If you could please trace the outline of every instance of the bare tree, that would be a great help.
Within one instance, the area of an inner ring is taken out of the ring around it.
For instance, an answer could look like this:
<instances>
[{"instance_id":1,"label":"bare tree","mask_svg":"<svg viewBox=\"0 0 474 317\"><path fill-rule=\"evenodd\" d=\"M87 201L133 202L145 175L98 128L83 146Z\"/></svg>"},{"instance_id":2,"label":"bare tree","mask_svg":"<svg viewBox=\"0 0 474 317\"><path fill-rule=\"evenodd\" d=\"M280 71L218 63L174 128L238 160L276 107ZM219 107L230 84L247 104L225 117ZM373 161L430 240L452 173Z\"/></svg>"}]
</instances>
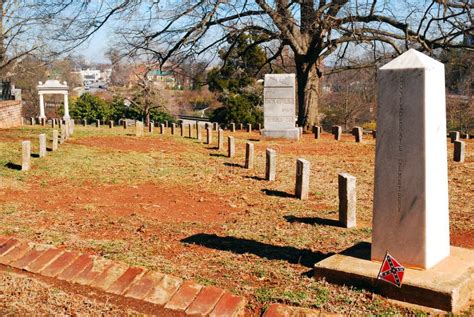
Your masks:
<instances>
[{"instance_id":1,"label":"bare tree","mask_svg":"<svg viewBox=\"0 0 474 317\"><path fill-rule=\"evenodd\" d=\"M105 54L109 59L112 65L112 71L110 81L112 85L117 86L125 86L128 82L130 74L130 65L125 64L123 60L123 55L117 49L111 48Z\"/></svg>"},{"instance_id":2,"label":"bare tree","mask_svg":"<svg viewBox=\"0 0 474 317\"><path fill-rule=\"evenodd\" d=\"M197 56L210 59L216 56L217 50L228 45L229 40L246 31L261 35L254 45L261 45L267 51L267 65L280 58L286 47L290 47L296 71L298 91L298 124L314 124L318 118L319 80L325 73L325 64L331 64L330 72L367 67L366 62L360 63L357 57L367 50L373 53L372 65L382 56L399 54L411 47L422 51L431 52L439 48L468 46L470 41L462 41L463 37L470 37L474 31L472 13L474 6L469 0L399 0L395 1L359 0L273 0L227 0L180 0L168 2L145 0L73 1L57 0L53 3L62 3L68 7L60 15L62 26L61 32L53 33L57 41L67 43L71 41L77 44L87 40L92 34L108 22L115 19L116 42L128 50L129 55L151 54L161 66L172 59L175 64Z\"/></svg>"},{"instance_id":3,"label":"bare tree","mask_svg":"<svg viewBox=\"0 0 474 317\"><path fill-rule=\"evenodd\" d=\"M376 103L375 88L375 70L371 68L360 70L351 70L336 73L326 76L323 86L324 88L321 94L321 107L325 115L322 121L325 128L328 128L335 124L339 125L343 125L345 130L350 129L357 124L372 121L375 117L375 107Z\"/></svg>"},{"instance_id":4,"label":"bare tree","mask_svg":"<svg viewBox=\"0 0 474 317\"><path fill-rule=\"evenodd\" d=\"M29 55L39 55L48 56L57 55L57 51L48 40L48 36L51 30L58 27L54 22L54 17L66 9L66 1L53 1L46 3L30 0L0 0L0 72L4 76L8 76L8 72L15 68L15 67L20 60Z\"/></svg>"},{"instance_id":5,"label":"bare tree","mask_svg":"<svg viewBox=\"0 0 474 317\"><path fill-rule=\"evenodd\" d=\"M165 105L164 99L161 94L159 88L155 86L153 80L150 80L149 76L150 70L156 69L156 65L152 63L144 63L142 71L134 73L135 78L131 91L134 93L129 93L124 96L128 101L130 101L134 109L144 117L146 125L150 124L152 112L168 112Z\"/></svg>"}]
</instances>

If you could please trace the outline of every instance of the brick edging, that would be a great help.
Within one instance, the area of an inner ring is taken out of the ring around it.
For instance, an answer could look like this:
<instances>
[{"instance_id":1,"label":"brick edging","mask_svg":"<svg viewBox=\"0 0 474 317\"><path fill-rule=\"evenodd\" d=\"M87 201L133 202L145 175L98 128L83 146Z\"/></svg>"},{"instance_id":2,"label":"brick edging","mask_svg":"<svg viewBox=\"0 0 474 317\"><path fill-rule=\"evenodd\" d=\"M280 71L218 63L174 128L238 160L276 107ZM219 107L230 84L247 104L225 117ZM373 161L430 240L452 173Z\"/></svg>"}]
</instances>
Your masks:
<instances>
[{"instance_id":1,"label":"brick edging","mask_svg":"<svg viewBox=\"0 0 474 317\"><path fill-rule=\"evenodd\" d=\"M166 310L180 312L188 315L211 316L244 316L247 300L243 297L237 296L225 290L212 286L204 286L191 281L184 281L179 278L146 269L141 267L129 266L121 262L108 260L102 257L87 254L58 248L48 245L34 243L9 236L0 236L0 263L18 269L41 275L55 278L72 283L93 287L112 294L123 296L161 306Z\"/></svg>"}]
</instances>

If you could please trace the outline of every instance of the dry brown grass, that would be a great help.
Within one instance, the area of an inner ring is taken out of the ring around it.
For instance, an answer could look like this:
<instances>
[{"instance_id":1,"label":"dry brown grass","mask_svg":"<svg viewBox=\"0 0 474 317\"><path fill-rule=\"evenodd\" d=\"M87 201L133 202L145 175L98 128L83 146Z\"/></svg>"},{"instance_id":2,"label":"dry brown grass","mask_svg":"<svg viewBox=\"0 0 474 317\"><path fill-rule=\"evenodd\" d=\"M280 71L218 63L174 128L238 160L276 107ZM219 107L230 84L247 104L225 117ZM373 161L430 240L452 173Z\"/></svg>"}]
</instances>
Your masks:
<instances>
[{"instance_id":1,"label":"dry brown grass","mask_svg":"<svg viewBox=\"0 0 474 317\"><path fill-rule=\"evenodd\" d=\"M5 316L78 316L137 316L138 312L106 302L100 302L89 297L67 292L40 281L24 276L10 272L0 271L0 315Z\"/></svg>"}]
</instances>

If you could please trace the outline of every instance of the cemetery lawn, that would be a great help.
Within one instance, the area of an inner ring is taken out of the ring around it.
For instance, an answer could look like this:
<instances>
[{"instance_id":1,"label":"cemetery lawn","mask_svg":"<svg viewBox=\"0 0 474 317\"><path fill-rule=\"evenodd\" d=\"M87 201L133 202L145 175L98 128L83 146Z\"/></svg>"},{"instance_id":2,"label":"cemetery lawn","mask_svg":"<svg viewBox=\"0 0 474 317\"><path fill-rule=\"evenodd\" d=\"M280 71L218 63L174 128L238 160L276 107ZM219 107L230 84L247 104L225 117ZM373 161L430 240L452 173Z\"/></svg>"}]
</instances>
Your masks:
<instances>
[{"instance_id":1,"label":"cemetery lawn","mask_svg":"<svg viewBox=\"0 0 474 317\"><path fill-rule=\"evenodd\" d=\"M364 143L355 143L351 135L343 135L342 141L336 142L327 132L320 141L307 133L299 143L282 140L261 140L258 132L224 132L236 137L236 157L227 159L227 138L224 151L216 150L218 133L214 132L214 144L210 146L189 138L158 134L158 129L142 138L133 137L134 129L81 127L77 125L74 136L44 159L32 158L32 170L23 173L17 169L21 161L21 140L32 140L32 154L38 153L38 133L48 133L48 147L53 129L36 126L0 131L0 233L91 253L156 270L206 285L215 285L251 299L246 310L251 314L259 314L271 303L277 302L345 314L360 314L417 313L416 308L406 308L365 290L334 285L311 278L314 264L361 241L370 241L375 143L372 137L366 136ZM466 146L466 161L461 164L452 162L453 145L449 144L449 181L451 244L474 249L474 141L468 140ZM348 172L357 178L357 229L345 229L337 226L338 202L337 174L341 172ZM300 201L293 197L297 157L311 161L310 200ZM277 150L277 180L271 183L264 180L266 147ZM248 139L255 143L255 165L253 170L244 170L245 143ZM93 309L109 314L114 312L114 306L97 306ZM22 289L37 286L23 283ZM474 312L471 305L468 315Z\"/></svg>"}]
</instances>

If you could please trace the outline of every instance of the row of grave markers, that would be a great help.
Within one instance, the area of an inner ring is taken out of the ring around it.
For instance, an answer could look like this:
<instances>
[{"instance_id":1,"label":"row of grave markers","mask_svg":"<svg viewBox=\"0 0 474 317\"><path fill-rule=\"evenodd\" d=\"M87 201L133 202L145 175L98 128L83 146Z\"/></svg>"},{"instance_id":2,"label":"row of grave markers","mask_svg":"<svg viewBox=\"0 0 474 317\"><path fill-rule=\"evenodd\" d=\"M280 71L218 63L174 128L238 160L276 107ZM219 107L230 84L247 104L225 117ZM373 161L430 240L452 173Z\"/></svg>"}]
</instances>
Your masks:
<instances>
[{"instance_id":1,"label":"row of grave markers","mask_svg":"<svg viewBox=\"0 0 474 317\"><path fill-rule=\"evenodd\" d=\"M454 145L453 161L462 163L465 159L465 142L461 141L461 135L459 131L454 131L449 134L451 141ZM169 124L167 120L163 123L159 124L161 134L165 134L165 128L170 127L172 135L176 135L177 127L179 127L181 136L184 136L184 124L177 125L176 123ZM196 128L196 132L198 141L202 139L201 131L202 127L199 123L194 124L188 124L188 137L192 139L193 135L192 129L194 125ZM355 142L360 143L363 141L363 137L364 131L362 127L357 126L352 129L352 134L355 138ZM333 126L330 132L334 135L334 139L337 141L341 140L342 132L342 126ZM136 136L144 136L144 125L142 121L135 121ZM218 132L221 130L218 123L214 122L213 123L207 122L203 125L207 129L209 128ZM313 132L316 139L320 139L323 131L321 126L313 126ZM55 128L57 124L61 127L62 120L55 119L51 119L51 127ZM148 132L153 133L155 127L159 123L150 122L148 126ZM230 132L236 132L236 123L230 123L229 128ZM121 124L125 130L128 128L128 120L121 120ZM252 124L248 123L245 128L248 133L252 132ZM100 128L102 123L98 118L95 122L95 126ZM108 123L109 128L114 128L114 121L111 119ZM371 130L372 137L376 139L376 130ZM40 119L40 124L44 125L48 121L45 119ZM240 123L239 126L240 131L244 129L244 124ZM84 126L88 125L87 119L82 120ZM258 124L256 129L261 130L262 128L261 124ZM468 140L470 135L466 134L462 136ZM35 124L35 118L31 118L31 124ZM220 141L219 143L219 149L222 149ZM212 134L207 136L212 139ZM71 118L70 122L74 122Z\"/></svg>"},{"instance_id":2,"label":"row of grave markers","mask_svg":"<svg viewBox=\"0 0 474 317\"><path fill-rule=\"evenodd\" d=\"M65 121L59 120L58 123L61 133L57 130L52 130L51 149L52 152L57 151L59 147L59 144L63 144L74 132L74 120L70 119ZM22 142L22 158L21 171L27 171L31 169L31 140L26 140ZM38 157L41 158L45 157L47 154L47 138L45 133L39 135L39 153ZM53 127L55 127L55 120L53 120Z\"/></svg>"},{"instance_id":3,"label":"row of grave markers","mask_svg":"<svg viewBox=\"0 0 474 317\"><path fill-rule=\"evenodd\" d=\"M339 221L341 225L347 228L351 228L356 226L356 178L348 173L341 173L338 175L339 193ZM296 165L295 197L302 200L308 199L309 193L310 162L302 158L297 158ZM270 181L275 181L276 177L277 157L277 152L269 147L266 151L265 180ZM245 158L244 169L253 169L255 152L253 142L246 142ZM232 158L235 156L235 138L232 136L227 136L227 157ZM224 129L218 129L217 150L224 150ZM209 125L206 129L206 139L205 144L210 145L213 143L213 128ZM202 140L200 124L196 126L197 132L197 139ZM192 138L193 125L189 124L188 129L189 133L187 137ZM176 130L176 126L173 122L171 126L171 134L174 135ZM164 124L161 124L161 134L164 134L165 129ZM184 128L181 124L181 136L184 136Z\"/></svg>"}]
</instances>

